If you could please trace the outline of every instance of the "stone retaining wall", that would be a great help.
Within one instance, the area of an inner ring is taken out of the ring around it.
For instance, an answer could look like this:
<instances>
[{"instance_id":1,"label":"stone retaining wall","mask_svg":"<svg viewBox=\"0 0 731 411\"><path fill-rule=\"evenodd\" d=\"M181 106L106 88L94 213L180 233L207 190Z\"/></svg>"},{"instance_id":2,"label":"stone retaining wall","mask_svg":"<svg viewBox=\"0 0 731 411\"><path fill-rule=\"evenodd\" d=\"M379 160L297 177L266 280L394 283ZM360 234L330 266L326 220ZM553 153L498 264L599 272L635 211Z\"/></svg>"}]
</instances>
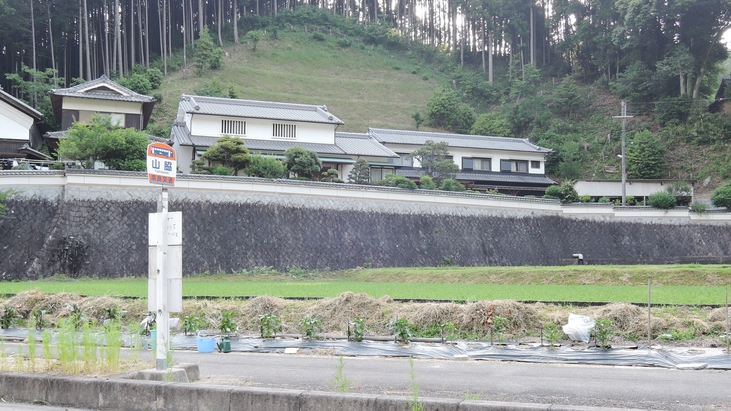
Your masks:
<instances>
[{"instance_id":1,"label":"stone retaining wall","mask_svg":"<svg viewBox=\"0 0 731 411\"><path fill-rule=\"evenodd\" d=\"M206 272L233 271L271 265L282 272L292 266L309 269L343 269L366 265L375 267L457 265L557 265L579 252L588 260L632 262L720 258L731 255L730 223L710 219L706 223L677 218L620 218L597 215L576 216L561 212L560 204L538 200L513 200L471 195L439 197L433 194L396 189L379 189L316 183L307 184L274 182L258 179L191 179L170 190L170 211L183 211L183 275ZM10 200L8 218L0 219L0 271L3 279L31 279L58 274L108 277L147 276L147 214L156 211L159 188L151 187L140 175L79 173L75 175L44 175L44 182L16 184L12 187L23 191Z\"/></svg>"}]
</instances>

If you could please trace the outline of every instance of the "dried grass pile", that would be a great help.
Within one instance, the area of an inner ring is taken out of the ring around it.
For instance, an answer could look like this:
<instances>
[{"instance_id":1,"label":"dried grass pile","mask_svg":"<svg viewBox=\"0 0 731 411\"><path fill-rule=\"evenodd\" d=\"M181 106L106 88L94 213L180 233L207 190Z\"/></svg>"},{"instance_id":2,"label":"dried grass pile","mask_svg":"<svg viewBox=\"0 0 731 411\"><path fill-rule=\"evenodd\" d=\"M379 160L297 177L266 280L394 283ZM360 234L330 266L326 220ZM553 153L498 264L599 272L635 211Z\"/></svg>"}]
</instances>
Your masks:
<instances>
[{"instance_id":1,"label":"dried grass pile","mask_svg":"<svg viewBox=\"0 0 731 411\"><path fill-rule=\"evenodd\" d=\"M647 312L641 308L632 304L620 303L612 303L593 310L593 314L589 314L594 318L610 319L615 329L620 330L624 333L632 333L636 335L642 335L647 333Z\"/></svg>"},{"instance_id":2,"label":"dried grass pile","mask_svg":"<svg viewBox=\"0 0 731 411\"><path fill-rule=\"evenodd\" d=\"M469 330L475 333L489 334L491 326L490 318L501 317L507 320L505 332L513 334L520 333L540 327L540 322L536 312L532 306L511 300L498 300L494 301L481 301L468 304L465 308L459 322L460 325L463 330Z\"/></svg>"},{"instance_id":3,"label":"dried grass pile","mask_svg":"<svg viewBox=\"0 0 731 411\"><path fill-rule=\"evenodd\" d=\"M374 329L387 320L385 317L386 308L394 302L389 298L375 299L363 293L357 294L350 292L345 292L335 298L326 298L318 301L313 305L305 310L304 315L310 317L316 317L320 322L325 332L333 332L346 333L348 328L348 323L357 318L363 319L367 327Z\"/></svg>"}]
</instances>

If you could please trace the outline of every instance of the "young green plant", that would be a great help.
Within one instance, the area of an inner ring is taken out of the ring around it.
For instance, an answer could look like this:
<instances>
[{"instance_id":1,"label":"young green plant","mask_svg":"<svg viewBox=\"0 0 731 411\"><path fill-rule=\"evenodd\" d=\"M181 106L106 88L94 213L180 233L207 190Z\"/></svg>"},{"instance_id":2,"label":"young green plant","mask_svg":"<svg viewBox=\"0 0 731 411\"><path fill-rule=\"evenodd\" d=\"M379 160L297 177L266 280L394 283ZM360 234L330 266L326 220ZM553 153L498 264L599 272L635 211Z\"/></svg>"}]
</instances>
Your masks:
<instances>
[{"instance_id":1,"label":"young green plant","mask_svg":"<svg viewBox=\"0 0 731 411\"><path fill-rule=\"evenodd\" d=\"M408 402L411 411L424 411L424 403L420 399L420 385L416 380L413 357L409 356L410 376L410 380L409 384L410 392L410 396Z\"/></svg>"},{"instance_id":2,"label":"young green plant","mask_svg":"<svg viewBox=\"0 0 731 411\"><path fill-rule=\"evenodd\" d=\"M344 393L349 390L350 382L345 376L343 372L344 365L345 365L343 357L339 357L339 361L336 365L336 371L334 377L334 385L337 390Z\"/></svg>"}]
</instances>

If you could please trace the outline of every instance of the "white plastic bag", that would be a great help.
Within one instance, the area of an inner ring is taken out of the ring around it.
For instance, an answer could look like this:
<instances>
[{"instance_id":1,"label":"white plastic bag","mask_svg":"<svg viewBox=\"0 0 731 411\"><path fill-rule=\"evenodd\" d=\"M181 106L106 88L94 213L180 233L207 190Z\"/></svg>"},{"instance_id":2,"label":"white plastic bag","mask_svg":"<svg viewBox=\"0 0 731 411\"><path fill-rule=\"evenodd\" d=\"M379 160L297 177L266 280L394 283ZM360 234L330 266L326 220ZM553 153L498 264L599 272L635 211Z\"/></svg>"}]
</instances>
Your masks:
<instances>
[{"instance_id":1,"label":"white plastic bag","mask_svg":"<svg viewBox=\"0 0 731 411\"><path fill-rule=\"evenodd\" d=\"M572 314L570 312L567 324L562 327L563 331L567 336L570 339L574 341L581 341L588 343L590 339L591 332L595 325L595 321L588 316Z\"/></svg>"}]
</instances>

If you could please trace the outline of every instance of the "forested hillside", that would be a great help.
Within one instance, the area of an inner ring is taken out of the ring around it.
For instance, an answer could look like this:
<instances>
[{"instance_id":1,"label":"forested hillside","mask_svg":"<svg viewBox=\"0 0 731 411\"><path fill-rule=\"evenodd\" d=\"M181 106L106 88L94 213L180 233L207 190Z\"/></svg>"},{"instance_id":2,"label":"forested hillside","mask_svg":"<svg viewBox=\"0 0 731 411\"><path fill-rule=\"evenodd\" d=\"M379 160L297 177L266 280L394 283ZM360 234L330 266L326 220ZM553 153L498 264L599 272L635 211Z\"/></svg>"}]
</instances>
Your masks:
<instances>
[{"instance_id":1,"label":"forested hillside","mask_svg":"<svg viewBox=\"0 0 731 411\"><path fill-rule=\"evenodd\" d=\"M556 151L549 161L549 172L560 179L619 178L618 143L621 135L620 100L628 101L628 156L630 177L698 179L713 188L731 176L731 119L707 111L726 72L727 51L721 37L731 24L731 6L727 0L687 0L668 3L642 0L613 0L594 2L579 0L511 1L430 0L364 1L337 0L304 4L295 0L78 0L0 0L1 70L10 75L1 85L45 112L49 110L42 93L49 87L70 85L76 78L91 79L106 73L134 89L133 76L153 66L166 76L159 89L147 92L162 97L152 130L164 135L181 92L328 105L347 124L342 130L365 131L366 127L416 128L423 117L423 127L454 132L524 137ZM203 64L198 42L203 28L210 27L210 39L227 52L216 65Z\"/></svg>"}]
</instances>

